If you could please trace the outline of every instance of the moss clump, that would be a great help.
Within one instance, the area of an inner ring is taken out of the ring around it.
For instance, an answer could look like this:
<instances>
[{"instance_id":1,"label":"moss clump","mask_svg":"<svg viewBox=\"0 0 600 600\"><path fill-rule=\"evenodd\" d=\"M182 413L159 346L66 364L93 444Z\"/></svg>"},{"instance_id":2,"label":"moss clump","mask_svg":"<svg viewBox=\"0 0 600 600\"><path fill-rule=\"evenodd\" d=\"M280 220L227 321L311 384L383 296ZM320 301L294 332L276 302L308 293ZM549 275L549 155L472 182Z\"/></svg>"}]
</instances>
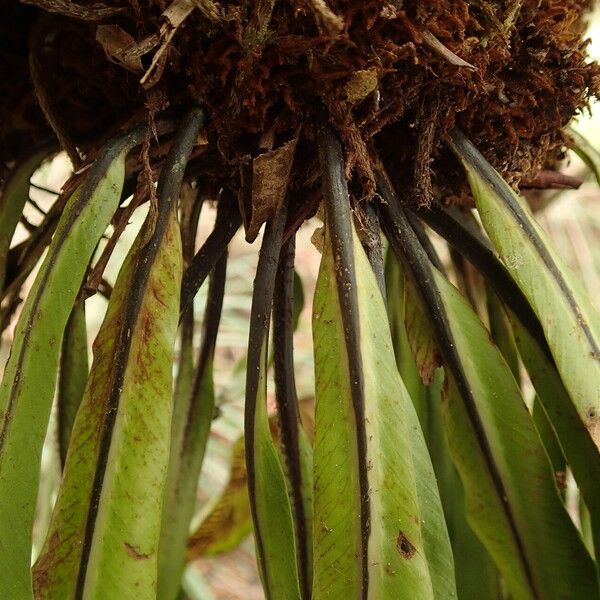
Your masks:
<instances>
[{"instance_id":1,"label":"moss clump","mask_svg":"<svg viewBox=\"0 0 600 600\"><path fill-rule=\"evenodd\" d=\"M297 186L311 185L314 160L308 149L316 120L325 114L344 138L353 192L359 199L374 194L372 171L375 148L390 170L410 188L415 202L427 202L434 196L446 198L462 188L454 179L441 141L448 130L458 124L484 152L493 165L515 184L560 160L565 144L564 127L598 90L598 65L587 61L583 21L589 0L430 0L307 0L300 2L261 0L216 1L177 2L128 0L116 7L123 10L97 20L92 13L82 18L40 14L31 42L38 94L45 96L47 112L66 141L87 155L110 130L132 121L176 115L192 103L204 104L210 117L208 136L211 145L198 169L218 187L222 179L235 180L247 158L289 140L301 129L302 161L293 168Z\"/></svg>"}]
</instances>

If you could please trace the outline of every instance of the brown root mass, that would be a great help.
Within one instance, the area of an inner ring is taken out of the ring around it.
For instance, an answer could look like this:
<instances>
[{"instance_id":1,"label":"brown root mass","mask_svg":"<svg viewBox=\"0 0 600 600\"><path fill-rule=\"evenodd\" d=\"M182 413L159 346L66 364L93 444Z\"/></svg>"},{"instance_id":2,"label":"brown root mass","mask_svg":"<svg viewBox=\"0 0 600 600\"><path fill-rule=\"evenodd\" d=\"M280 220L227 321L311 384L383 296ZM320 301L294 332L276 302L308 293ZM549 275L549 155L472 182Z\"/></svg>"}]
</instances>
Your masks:
<instances>
[{"instance_id":1,"label":"brown root mass","mask_svg":"<svg viewBox=\"0 0 600 600\"><path fill-rule=\"evenodd\" d=\"M59 1L27 0L58 12L18 8L22 32L29 32L29 60L23 61L23 40L13 43L10 79L2 81L3 115L18 113L17 123L0 125L1 160L17 159L20 135L34 142L48 134L35 98L64 146L85 159L107 135L131 122L175 117L196 103L207 108L209 145L195 168L215 188L237 180L253 158L300 136L292 178L295 188L311 187L315 179L314 126L324 117L333 124L344 140L353 192L357 199L374 195L372 168L378 153L394 178L418 204L460 195L465 186L455 176L443 143L445 133L458 124L508 180L517 185L522 178L530 179L562 158L566 141L563 127L598 93L599 67L587 60L583 19L590 0L429 0L234 0L125 0L102 5L117 10L101 15L93 2L79 2L76 18L66 17ZM4 44L10 45L12 32L2 32Z\"/></svg>"}]
</instances>

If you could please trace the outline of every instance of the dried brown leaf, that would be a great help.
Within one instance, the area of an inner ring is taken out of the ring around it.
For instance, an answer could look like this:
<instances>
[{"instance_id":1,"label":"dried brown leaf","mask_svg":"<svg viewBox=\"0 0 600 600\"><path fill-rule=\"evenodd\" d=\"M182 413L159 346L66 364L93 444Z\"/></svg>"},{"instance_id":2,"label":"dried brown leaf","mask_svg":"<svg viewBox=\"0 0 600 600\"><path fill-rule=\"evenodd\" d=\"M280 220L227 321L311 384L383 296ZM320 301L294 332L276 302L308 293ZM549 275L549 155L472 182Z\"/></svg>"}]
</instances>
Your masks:
<instances>
[{"instance_id":1,"label":"dried brown leaf","mask_svg":"<svg viewBox=\"0 0 600 600\"><path fill-rule=\"evenodd\" d=\"M252 163L252 189L250 206L242 207L247 241L252 242L257 236L262 225L277 214L283 204L287 191L291 170L293 164L298 138L296 137L275 150L262 154L254 159Z\"/></svg>"}]
</instances>

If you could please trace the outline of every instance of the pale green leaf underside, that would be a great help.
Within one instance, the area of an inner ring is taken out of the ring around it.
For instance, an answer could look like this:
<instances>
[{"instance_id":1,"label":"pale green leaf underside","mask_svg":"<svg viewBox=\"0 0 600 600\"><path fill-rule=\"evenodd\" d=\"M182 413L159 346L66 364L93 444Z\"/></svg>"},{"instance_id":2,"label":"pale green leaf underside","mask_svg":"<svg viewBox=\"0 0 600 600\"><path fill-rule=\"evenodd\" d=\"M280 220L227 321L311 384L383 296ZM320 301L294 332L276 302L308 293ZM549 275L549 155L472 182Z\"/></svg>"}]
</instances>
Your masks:
<instances>
[{"instance_id":1,"label":"pale green leaf underside","mask_svg":"<svg viewBox=\"0 0 600 600\"><path fill-rule=\"evenodd\" d=\"M356 269L360 335L360 353L365 384L364 394L365 416L364 423L356 423L350 390L348 358L330 243L326 240L315 296L313 320L317 398L314 464L314 600L329 598L361 598L362 582L359 469L360 460L366 462L369 487L370 534L366 559L368 566L368 599L456 598L452 557L434 475L415 410L397 371L383 299L363 249L354 236L354 257ZM358 457L357 427L366 427L367 457Z\"/></svg>"}]
</instances>

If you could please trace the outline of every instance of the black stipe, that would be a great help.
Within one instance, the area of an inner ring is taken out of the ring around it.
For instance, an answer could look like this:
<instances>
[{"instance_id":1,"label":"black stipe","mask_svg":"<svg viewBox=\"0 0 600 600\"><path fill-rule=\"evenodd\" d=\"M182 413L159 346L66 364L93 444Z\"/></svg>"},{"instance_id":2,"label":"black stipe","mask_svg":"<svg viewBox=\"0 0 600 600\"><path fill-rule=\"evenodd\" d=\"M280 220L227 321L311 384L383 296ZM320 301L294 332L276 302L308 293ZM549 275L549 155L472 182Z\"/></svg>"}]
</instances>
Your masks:
<instances>
[{"instance_id":1,"label":"black stipe","mask_svg":"<svg viewBox=\"0 0 600 600\"><path fill-rule=\"evenodd\" d=\"M489 242L482 234L477 225L457 208L446 209L433 204L429 209L422 209L418 211L419 217L424 221L472 264L487 280L501 299L517 317L522 324L540 345L548 359L553 363L553 359L540 323L526 298L505 267L497 257L491 247Z\"/></svg>"},{"instance_id":2,"label":"black stipe","mask_svg":"<svg viewBox=\"0 0 600 600\"><path fill-rule=\"evenodd\" d=\"M197 366L195 371L191 401L188 412L182 444L183 453L190 450L190 441L193 437L198 427L198 416L207 414L198 403L203 399L200 394L200 390L207 368L213 360L221 318L225 289L228 258L227 251L219 258L210 277L207 299L203 322L203 336ZM204 448L198 450L204 452Z\"/></svg>"},{"instance_id":3,"label":"black stipe","mask_svg":"<svg viewBox=\"0 0 600 600\"><path fill-rule=\"evenodd\" d=\"M192 303L195 296L219 259L225 252L229 243L241 225L242 221L237 204L232 192L225 190L218 206L216 223L212 232L191 262L183 278L181 298L181 311L184 312Z\"/></svg>"},{"instance_id":4,"label":"black stipe","mask_svg":"<svg viewBox=\"0 0 600 600\"><path fill-rule=\"evenodd\" d=\"M303 487L299 438L301 425L294 370L293 342L295 237L292 236L284 245L281 250L276 278L277 293L274 297L273 310L274 377L276 392L275 396L282 443L290 484L298 549L298 565L302 597L306 599L310 598L311 586L311 575L308 571L309 561L308 539L304 506Z\"/></svg>"},{"instance_id":5,"label":"black stipe","mask_svg":"<svg viewBox=\"0 0 600 600\"><path fill-rule=\"evenodd\" d=\"M267 223L260 252L254 286L251 313L247 360L245 415L245 447L249 497L254 526L255 541L259 558L259 569L261 569L267 600L277 600L272 595L264 568L264 543L257 512L256 499L255 436L255 421L261 371L266 371L267 365L266 350L263 356L263 348L268 347L268 339L271 311L275 287L276 275L286 222L286 205L284 205L277 215Z\"/></svg>"}]
</instances>

